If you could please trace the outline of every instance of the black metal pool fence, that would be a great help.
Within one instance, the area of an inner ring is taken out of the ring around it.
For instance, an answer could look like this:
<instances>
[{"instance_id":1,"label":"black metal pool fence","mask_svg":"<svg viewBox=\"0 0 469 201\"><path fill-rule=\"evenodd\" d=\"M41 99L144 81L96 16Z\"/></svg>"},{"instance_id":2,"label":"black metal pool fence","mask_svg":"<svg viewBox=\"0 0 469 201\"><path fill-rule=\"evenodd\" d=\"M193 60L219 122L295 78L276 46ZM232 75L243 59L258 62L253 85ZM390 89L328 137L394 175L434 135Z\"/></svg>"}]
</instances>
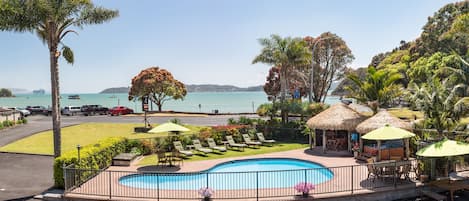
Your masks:
<instances>
[{"instance_id":1,"label":"black metal pool fence","mask_svg":"<svg viewBox=\"0 0 469 201\"><path fill-rule=\"evenodd\" d=\"M72 165L64 167L65 197L71 197L89 197L104 199L125 199L138 198L142 199L169 200L201 199L200 189L209 188L213 189L211 199L251 199L299 196L303 195L293 187L300 182L313 183L315 188L308 192L309 197L320 194L343 192L348 192L352 194L356 191L366 189L371 190L386 187L395 188L406 185L413 187L417 178L417 170L418 164L417 160L403 162L383 162L373 165L367 164L322 168L294 170L268 171L224 172L204 172L182 173L151 172L84 169L77 168ZM120 183L120 179L139 176L144 175L157 182L147 182L135 181L124 184ZM313 181L315 177L320 177L325 171L333 174L331 179L317 184ZM177 176L171 178L198 178L194 181L165 183L170 176ZM244 182L238 182L235 186L222 184L230 184L234 181L239 181L239 177L246 178Z\"/></svg>"}]
</instances>

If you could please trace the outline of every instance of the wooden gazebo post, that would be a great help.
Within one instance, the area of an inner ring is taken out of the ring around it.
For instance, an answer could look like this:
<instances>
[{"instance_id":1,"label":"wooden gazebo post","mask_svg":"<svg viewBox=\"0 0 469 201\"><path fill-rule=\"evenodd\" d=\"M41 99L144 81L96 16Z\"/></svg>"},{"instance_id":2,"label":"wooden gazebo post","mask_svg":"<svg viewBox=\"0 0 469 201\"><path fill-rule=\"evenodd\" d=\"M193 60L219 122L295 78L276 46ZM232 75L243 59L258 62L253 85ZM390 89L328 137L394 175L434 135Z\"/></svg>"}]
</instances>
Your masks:
<instances>
[{"instance_id":1,"label":"wooden gazebo post","mask_svg":"<svg viewBox=\"0 0 469 201\"><path fill-rule=\"evenodd\" d=\"M381 159L380 155L381 157L381 140L378 140L377 143L378 152L377 155L377 161L380 161Z\"/></svg>"},{"instance_id":2,"label":"wooden gazebo post","mask_svg":"<svg viewBox=\"0 0 469 201\"><path fill-rule=\"evenodd\" d=\"M326 140L327 142L326 137L326 133L324 129L323 131L323 153L326 153Z\"/></svg>"}]
</instances>

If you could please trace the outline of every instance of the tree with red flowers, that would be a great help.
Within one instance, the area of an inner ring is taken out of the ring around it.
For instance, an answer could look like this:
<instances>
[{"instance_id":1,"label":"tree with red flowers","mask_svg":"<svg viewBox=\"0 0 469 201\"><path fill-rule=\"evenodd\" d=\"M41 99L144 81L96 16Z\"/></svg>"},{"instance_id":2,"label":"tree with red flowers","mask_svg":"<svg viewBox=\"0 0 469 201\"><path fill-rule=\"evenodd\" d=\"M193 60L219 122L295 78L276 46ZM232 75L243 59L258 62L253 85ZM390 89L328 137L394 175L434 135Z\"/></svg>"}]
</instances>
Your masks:
<instances>
[{"instance_id":1,"label":"tree with red flowers","mask_svg":"<svg viewBox=\"0 0 469 201\"><path fill-rule=\"evenodd\" d=\"M129 93L129 100L137 99L141 99L146 96L154 103L158 106L158 111L161 112L163 103L169 100L174 99L174 100L183 99L187 93L185 85L181 82L175 79L170 72L164 69L157 67L150 67L150 68L143 70L136 76L132 80L132 84Z\"/></svg>"}]
</instances>

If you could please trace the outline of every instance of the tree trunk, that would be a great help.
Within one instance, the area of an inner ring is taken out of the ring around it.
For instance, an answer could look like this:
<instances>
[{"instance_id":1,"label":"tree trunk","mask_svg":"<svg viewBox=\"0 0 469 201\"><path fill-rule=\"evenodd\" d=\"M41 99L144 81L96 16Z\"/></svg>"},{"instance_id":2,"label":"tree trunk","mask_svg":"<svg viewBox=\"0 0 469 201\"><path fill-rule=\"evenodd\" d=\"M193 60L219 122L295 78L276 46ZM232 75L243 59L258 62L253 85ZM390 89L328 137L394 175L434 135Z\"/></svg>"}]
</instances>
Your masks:
<instances>
[{"instance_id":1,"label":"tree trunk","mask_svg":"<svg viewBox=\"0 0 469 201\"><path fill-rule=\"evenodd\" d=\"M59 54L57 52L57 47L53 45L50 49L50 63L51 83L51 87L52 109L52 115L53 133L54 155L55 159L61 155L61 124L59 108L60 108L59 91L59 79L58 62L58 58Z\"/></svg>"},{"instance_id":2,"label":"tree trunk","mask_svg":"<svg viewBox=\"0 0 469 201\"><path fill-rule=\"evenodd\" d=\"M280 72L281 96L280 98L281 102L281 112L282 124L286 124L288 116L288 114L284 108L286 101L286 80L287 82L286 75L286 68L287 67L283 66L280 68Z\"/></svg>"},{"instance_id":3,"label":"tree trunk","mask_svg":"<svg viewBox=\"0 0 469 201\"><path fill-rule=\"evenodd\" d=\"M157 108L158 106L158 111L161 112L162 112L162 104L159 100L157 103L156 101Z\"/></svg>"}]
</instances>

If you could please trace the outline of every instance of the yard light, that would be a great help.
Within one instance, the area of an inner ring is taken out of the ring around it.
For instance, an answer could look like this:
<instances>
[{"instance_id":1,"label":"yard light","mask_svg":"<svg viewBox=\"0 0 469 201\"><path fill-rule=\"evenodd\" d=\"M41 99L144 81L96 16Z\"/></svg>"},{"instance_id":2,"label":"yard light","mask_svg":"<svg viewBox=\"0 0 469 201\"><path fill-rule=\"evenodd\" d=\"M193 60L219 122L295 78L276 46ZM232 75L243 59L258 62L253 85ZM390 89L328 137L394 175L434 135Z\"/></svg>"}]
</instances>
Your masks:
<instances>
[{"instance_id":1,"label":"yard light","mask_svg":"<svg viewBox=\"0 0 469 201\"><path fill-rule=\"evenodd\" d=\"M75 147L77 148L78 157L77 158L78 164L80 164L80 151L81 147L79 144Z\"/></svg>"}]
</instances>

